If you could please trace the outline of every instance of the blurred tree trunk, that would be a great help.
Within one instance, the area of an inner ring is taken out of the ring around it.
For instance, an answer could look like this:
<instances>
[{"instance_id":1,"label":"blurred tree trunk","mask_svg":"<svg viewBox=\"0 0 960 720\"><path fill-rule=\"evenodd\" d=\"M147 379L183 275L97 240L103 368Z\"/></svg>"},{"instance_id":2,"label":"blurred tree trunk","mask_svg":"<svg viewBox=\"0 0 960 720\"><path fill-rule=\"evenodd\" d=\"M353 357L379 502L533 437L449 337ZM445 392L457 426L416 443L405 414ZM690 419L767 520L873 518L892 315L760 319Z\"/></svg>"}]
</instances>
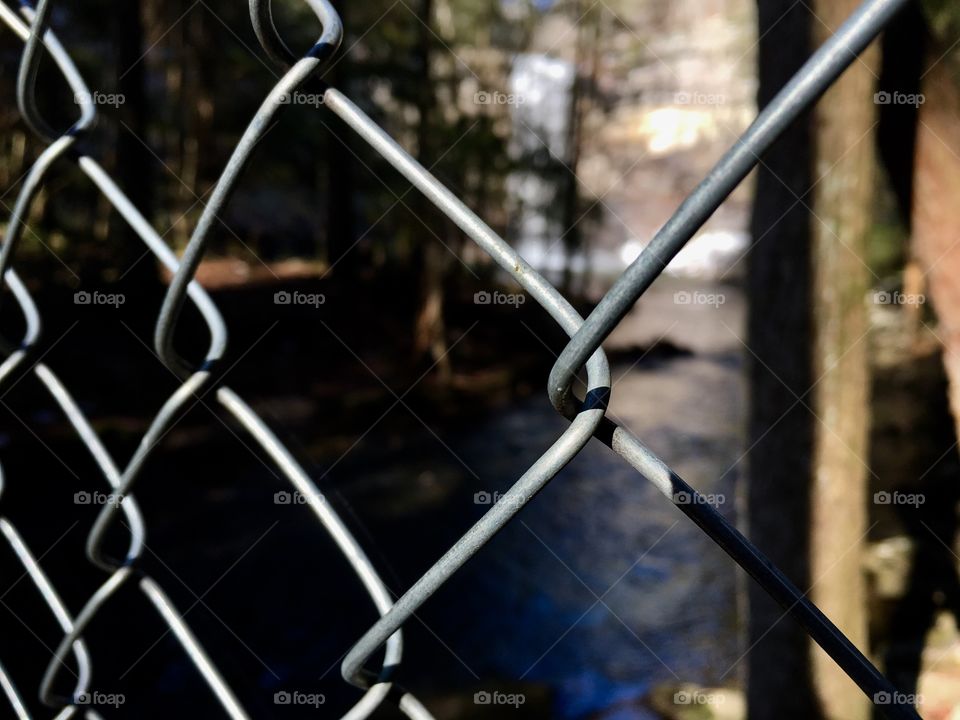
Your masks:
<instances>
[{"instance_id":1,"label":"blurred tree trunk","mask_svg":"<svg viewBox=\"0 0 960 720\"><path fill-rule=\"evenodd\" d=\"M160 202L163 212L162 233L177 249L185 246L192 231L191 218L202 209L193 193L201 194L197 188L196 163L191 163L191 148L195 160L196 95L190 91L196 86L196 79L190 75L200 64L197 59L198 48L192 48L188 38L191 34L189 27L204 10L199 6L187 12L191 5L185 0L170 2L146 0L144 8L144 26L147 31L146 46L153 49L140 60L147 65L145 71L149 76L162 78L162 87L155 107L159 109L156 120L161 132L152 150L160 159L150 158L163 169Z\"/></svg>"},{"instance_id":2,"label":"blurred tree trunk","mask_svg":"<svg viewBox=\"0 0 960 720\"><path fill-rule=\"evenodd\" d=\"M583 74L586 51L586 29L582 21L584 16L584 0L575 0L572 6L576 37L573 62L573 81L571 86L567 122L567 152L568 174L565 179L563 188L561 226L564 233L562 238L565 255L565 261L560 289L563 294L570 298L573 288L573 264L577 251L581 249L582 235L579 225L580 212L578 171L582 147L582 126L585 107L584 94L585 79ZM599 25L594 22L594 31ZM592 13L595 17L600 13Z\"/></svg>"},{"instance_id":3,"label":"blurred tree trunk","mask_svg":"<svg viewBox=\"0 0 960 720\"><path fill-rule=\"evenodd\" d=\"M937 333L945 345L944 360L948 378L951 409L960 428L960 245L957 240L960 229L960 211L956 202L960 194L960 61L960 51L955 43L960 33L960 7L942 0L925 0L924 7L931 33L921 88L925 101L919 108L916 147L912 226L913 251L926 277L938 319Z\"/></svg>"},{"instance_id":4,"label":"blurred tree trunk","mask_svg":"<svg viewBox=\"0 0 960 720\"><path fill-rule=\"evenodd\" d=\"M145 218L152 221L153 209L153 184L155 161L146 147L148 106L146 90L146 64L141 60L146 49L144 39L143 0L127 0L116 7L114 15L118 75L116 81L117 90L124 98L124 102L117 110L120 125L116 135L116 175L118 183ZM120 248L114 263L127 282L136 287L148 287L159 282L156 264L151 257L143 257L147 250L139 237L116 212L111 213L111 236Z\"/></svg>"},{"instance_id":5,"label":"blurred tree trunk","mask_svg":"<svg viewBox=\"0 0 960 720\"><path fill-rule=\"evenodd\" d=\"M415 246L420 249L414 256L420 260L420 300L414 327L414 360L429 357L435 363L442 381L448 380L451 370L446 344L443 305L447 252L438 239L444 237L448 224L446 218L422 195L418 194L414 209L426 227L414 229L424 239ZM418 12L418 40L414 60L421 74L417 99L418 119L417 137L419 162L427 168L431 167L435 153L431 140L431 120L436 101L431 70L433 35L431 28L434 0L422 0Z\"/></svg>"},{"instance_id":6,"label":"blurred tree trunk","mask_svg":"<svg viewBox=\"0 0 960 720\"><path fill-rule=\"evenodd\" d=\"M810 396L815 413L812 503L811 598L857 646L868 652L868 620L862 556L867 530L869 399L869 322L866 300L871 283L867 245L874 203L876 106L873 101L880 48L875 43L840 79L816 108L813 210L821 217L813 224L814 302L814 378L817 384ZM869 717L871 704L834 661L812 644L815 689L827 717L848 720ZM859 0L819 0L813 6L819 20L813 24L817 45L822 44L859 5Z\"/></svg>"},{"instance_id":7,"label":"blurred tree trunk","mask_svg":"<svg viewBox=\"0 0 960 720\"><path fill-rule=\"evenodd\" d=\"M196 199L205 197L206 188L201 186L200 147L212 148L213 144L208 141L213 112L213 103L207 92L206 76L212 64L204 62L204 47L206 42L206 25L207 13L199 6L189 11L174 31L180 43L178 79L178 94L175 101L180 107L178 159L175 167L178 177L175 186L183 213L192 207L202 210L204 203L198 204ZM185 247L193 231L193 223L184 222L181 226L185 232L178 242Z\"/></svg>"},{"instance_id":8,"label":"blurred tree trunk","mask_svg":"<svg viewBox=\"0 0 960 720\"><path fill-rule=\"evenodd\" d=\"M568 297L585 292L587 283L586 268L582 269L579 287L574 289L573 267L575 258L585 250L581 225L584 218L583 205L580 200L579 174L583 145L585 119L591 104L599 70L602 8L593 5L588 7L584 0L577 0L572 7L572 16L576 22L576 38L574 54L574 76L571 92L568 119L567 161L569 173L564 184L563 191L561 224L564 232L563 242L566 258L560 290Z\"/></svg>"},{"instance_id":9,"label":"blurred tree trunk","mask_svg":"<svg viewBox=\"0 0 960 720\"><path fill-rule=\"evenodd\" d=\"M855 63L812 112L797 122L765 156L758 174L748 285L750 297L751 396L748 512L750 536L860 648L866 650L866 606L861 554L866 531L868 388L866 296L869 285L866 246L872 203L875 108L872 102L874 47ZM755 584L750 587L748 700L751 720L795 718L866 719L870 704L848 677ZM759 51L760 105L767 103L812 52L858 6L857 0L819 0L810 7L787 0L758 2L761 39Z\"/></svg>"}]
</instances>

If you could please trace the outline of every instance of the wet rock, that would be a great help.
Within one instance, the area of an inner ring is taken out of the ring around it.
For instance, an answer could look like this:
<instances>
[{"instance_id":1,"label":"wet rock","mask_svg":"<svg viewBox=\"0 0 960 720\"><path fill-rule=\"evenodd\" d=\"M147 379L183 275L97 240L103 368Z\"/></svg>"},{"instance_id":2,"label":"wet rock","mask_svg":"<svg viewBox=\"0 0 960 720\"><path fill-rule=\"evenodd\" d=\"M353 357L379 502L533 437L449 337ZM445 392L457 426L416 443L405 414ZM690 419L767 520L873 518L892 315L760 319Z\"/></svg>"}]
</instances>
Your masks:
<instances>
[{"instance_id":1,"label":"wet rock","mask_svg":"<svg viewBox=\"0 0 960 720\"><path fill-rule=\"evenodd\" d=\"M905 536L897 536L878 542L869 544L864 554L864 567L867 572L873 596L878 599L893 599L902 597L906 592L915 546L914 540Z\"/></svg>"}]
</instances>

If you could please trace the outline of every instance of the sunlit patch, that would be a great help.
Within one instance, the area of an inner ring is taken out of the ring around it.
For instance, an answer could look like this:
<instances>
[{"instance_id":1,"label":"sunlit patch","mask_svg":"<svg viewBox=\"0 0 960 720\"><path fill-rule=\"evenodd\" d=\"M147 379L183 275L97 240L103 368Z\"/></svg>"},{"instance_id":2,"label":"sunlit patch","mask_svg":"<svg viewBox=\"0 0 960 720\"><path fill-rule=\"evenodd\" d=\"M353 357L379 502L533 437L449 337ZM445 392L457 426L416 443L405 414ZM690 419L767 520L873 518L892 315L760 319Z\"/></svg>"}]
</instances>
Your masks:
<instances>
[{"instance_id":1,"label":"sunlit patch","mask_svg":"<svg viewBox=\"0 0 960 720\"><path fill-rule=\"evenodd\" d=\"M663 107L646 112L640 120L639 133L644 139L651 154L663 154L685 149L695 146L702 140L710 137L715 133L716 123L713 112L706 110L700 110L671 107Z\"/></svg>"}]
</instances>

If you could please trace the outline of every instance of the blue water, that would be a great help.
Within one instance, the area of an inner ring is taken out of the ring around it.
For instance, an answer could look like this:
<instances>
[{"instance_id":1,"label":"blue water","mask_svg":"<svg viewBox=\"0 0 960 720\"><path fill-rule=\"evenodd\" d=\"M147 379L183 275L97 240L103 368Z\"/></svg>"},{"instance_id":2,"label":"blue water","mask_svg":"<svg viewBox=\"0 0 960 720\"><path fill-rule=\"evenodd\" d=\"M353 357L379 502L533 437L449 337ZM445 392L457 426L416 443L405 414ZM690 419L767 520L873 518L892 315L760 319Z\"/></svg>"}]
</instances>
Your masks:
<instances>
[{"instance_id":1,"label":"blue water","mask_svg":"<svg viewBox=\"0 0 960 720\"><path fill-rule=\"evenodd\" d=\"M593 441L464 571L463 596L446 599L471 617L455 639L465 658L476 657L497 676L543 683L554 690L556 717L574 720L607 710L617 713L603 717L645 718L638 702L654 684L676 682L718 683L738 676L722 677L737 658L735 572L728 558L651 486L603 445ZM519 405L473 433L460 448L462 459L480 474L479 489L500 492L566 426L536 399ZM709 433L673 427L651 435L646 442L705 492L726 495L722 511L733 517L736 470L718 481L718 476L738 459L739 441L736 426L718 425ZM658 373L699 372L710 359L686 358L647 371L633 370L653 382ZM736 392L739 369L716 365L717 388L701 387L699 392L721 392ZM514 439L502 453L491 452L489 444L494 436ZM682 414L674 413L672 422L683 424Z\"/></svg>"}]
</instances>

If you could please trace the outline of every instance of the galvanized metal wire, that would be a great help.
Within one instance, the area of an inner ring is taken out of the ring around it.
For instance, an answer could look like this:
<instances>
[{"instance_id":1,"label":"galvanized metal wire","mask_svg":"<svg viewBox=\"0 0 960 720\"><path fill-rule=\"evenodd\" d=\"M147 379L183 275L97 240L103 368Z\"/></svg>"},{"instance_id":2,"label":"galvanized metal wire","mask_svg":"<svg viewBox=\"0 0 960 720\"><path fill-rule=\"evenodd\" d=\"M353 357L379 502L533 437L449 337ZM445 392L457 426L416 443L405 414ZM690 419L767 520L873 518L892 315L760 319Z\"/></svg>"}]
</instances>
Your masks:
<instances>
[{"instance_id":1,"label":"galvanized metal wire","mask_svg":"<svg viewBox=\"0 0 960 720\"><path fill-rule=\"evenodd\" d=\"M0 387L10 379L37 343L43 323L29 292L11 267L29 210L55 159L69 156L122 216L155 257L174 274L156 322L154 343L157 355L182 383L158 410L132 459L122 469L115 463L65 387L49 367L39 362L30 370L53 397L97 463L109 488L126 500L103 506L87 538L87 556L94 567L105 574L104 582L72 619L10 521L0 517L0 529L65 632L40 684L40 698L62 717L71 717L91 682L91 657L82 635L97 614L110 612L116 591L132 578L175 636L229 717L248 718L247 713L160 586L137 566L144 548L145 526L132 492L158 441L185 407L214 382L213 371L225 352L228 328L216 306L194 278L207 248L211 230L269 125L289 96L311 80L322 85L323 105L409 181L537 301L571 338L552 370L547 391L554 406L571 424L491 509L395 601L357 541L289 451L243 399L223 384L214 386L217 402L242 426L299 493L350 564L380 617L343 658L342 677L365 692L345 718L367 718L391 693L391 673L402 661L402 627L414 613L529 502L595 436L613 449L715 541L791 615L871 699L902 696L832 622L744 536L634 435L605 416L610 390L610 369L600 345L667 265L759 161L759 157L800 114L814 103L909 0L866 0L790 81L688 198L585 320L548 281L345 95L315 78L342 41L340 17L326 0L304 0L317 16L322 31L315 44L300 57L290 50L273 23L270 0L249 0L251 22L265 54L285 70L247 127L217 183L180 260L97 162L74 145L97 117L93 103L81 103L79 120L64 134L51 129L36 108L35 95L38 63L45 50L79 98L90 96L68 53L48 28L51 0L39 0L35 10L22 8L26 22L0 2L0 20L25 43L17 83L18 104L26 124L48 146L33 165L18 194L0 253L0 271L24 318L27 331L0 365ZM209 344L204 361L195 369L175 353L174 342L181 310L189 297L208 327ZM129 538L124 558L110 558L103 549L105 534L123 512ZM72 697L57 697L53 690L71 652L79 671ZM18 690L0 664L0 685L19 718L28 717ZM428 710L409 693L398 693L400 707L410 718L431 718ZM919 718L911 705L879 704L878 709L888 718ZM581 400L570 391L581 366L587 371L587 391ZM369 660L384 647L381 670L368 669Z\"/></svg>"},{"instance_id":2,"label":"galvanized metal wire","mask_svg":"<svg viewBox=\"0 0 960 720\"><path fill-rule=\"evenodd\" d=\"M90 659L81 634L97 614L109 611L109 600L132 576L171 630L230 718L240 719L249 716L159 584L135 567L144 547L145 529L137 503L129 491L170 423L211 377L211 364L222 356L227 340L226 326L214 303L197 283L189 281L184 288L206 322L211 342L204 369L189 375L158 412L129 463L122 473L68 392L53 372L40 362L31 369L58 403L98 464L111 490L125 501L105 505L90 534L86 551L91 562L109 575L73 620L66 614L47 581L43 583L44 596L59 618L65 634L50 663L39 688L42 702L60 711L57 717L70 717L90 687ZM96 117L93 103L81 103L81 120L62 136L48 130L35 109L33 94L39 53L25 51L21 64L18 98L22 113L38 136L52 142L30 170L17 198L0 257L0 269L26 320L26 335L0 367L0 386L11 378L40 338L41 319L28 290L9 266L31 204L53 162L63 156ZM257 414L231 389L222 385L216 389L216 399L267 453L309 506L352 567L379 613L388 612L392 597L359 544L307 474ZM127 222L154 255L173 273L179 265L174 253L99 164L89 156L79 152L72 158ZM40 0L35 11L23 8L29 27L5 4L0 4L0 20L30 47L39 37L78 99L92 97L69 55L45 24L51 2ZM101 549L103 537L117 509L123 512L131 540L123 560L109 558ZM373 684L345 716L353 720L368 717L390 693L391 685L385 673L384 681ZM71 649L81 670L72 697L56 697L52 689ZM432 716L410 693L400 693L398 706L411 718L427 720ZM398 666L402 658L402 635L398 632L388 639L383 666L388 669ZM13 708L26 717L24 705L7 672L0 666L0 681ZM11 540L14 549L37 583L43 577L36 561ZM326 6L315 4L319 15L338 42L340 32ZM237 169L229 165L223 176L236 178ZM168 357L171 365L183 366Z\"/></svg>"}]
</instances>

